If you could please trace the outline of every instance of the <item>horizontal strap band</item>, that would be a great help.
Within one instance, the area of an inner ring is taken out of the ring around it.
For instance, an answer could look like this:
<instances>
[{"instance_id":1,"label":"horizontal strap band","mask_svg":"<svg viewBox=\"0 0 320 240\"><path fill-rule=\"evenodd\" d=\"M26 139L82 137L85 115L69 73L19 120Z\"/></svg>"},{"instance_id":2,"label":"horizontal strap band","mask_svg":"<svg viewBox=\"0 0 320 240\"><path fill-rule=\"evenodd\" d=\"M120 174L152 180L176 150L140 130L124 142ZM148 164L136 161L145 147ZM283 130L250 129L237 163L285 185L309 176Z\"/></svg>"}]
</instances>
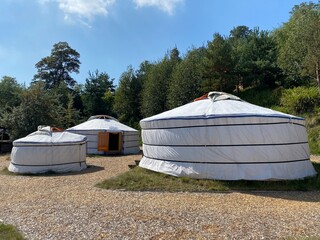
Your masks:
<instances>
[{"instance_id":1,"label":"horizontal strap band","mask_svg":"<svg viewBox=\"0 0 320 240\"><path fill-rule=\"evenodd\" d=\"M232 126L230 127L237 126L248 126L267 125L274 125L291 124L300 126L305 127L305 125L297 123L289 122L276 122L274 123L255 123L231 124L217 124L203 125L199 125L181 126L171 127L167 127L151 128L153 127L147 128L142 128L142 130L152 130L171 129L175 129L190 128L194 128L213 127L227 127Z\"/></svg>"},{"instance_id":2,"label":"horizontal strap band","mask_svg":"<svg viewBox=\"0 0 320 240\"><path fill-rule=\"evenodd\" d=\"M57 166L64 165L77 164L86 163L86 161L75 162L67 163L54 164L42 165L34 165L18 164L11 161L11 165L12 164L16 166L20 166L33 167L42 167Z\"/></svg>"},{"instance_id":3,"label":"horizontal strap band","mask_svg":"<svg viewBox=\"0 0 320 240\"><path fill-rule=\"evenodd\" d=\"M308 144L308 142L295 142L291 143L281 143L263 144L242 144L222 145L218 144L196 145L164 145L152 144L144 143L142 144L148 146L167 147L246 147L265 146L280 146L293 145L304 144Z\"/></svg>"},{"instance_id":4,"label":"horizontal strap band","mask_svg":"<svg viewBox=\"0 0 320 240\"><path fill-rule=\"evenodd\" d=\"M189 163L206 164L217 164L217 165L221 164L226 165L226 164L230 165L234 165L251 164L273 164L286 163L299 162L306 161L310 161L310 159L301 159L295 160L279 161L261 162L207 162L189 161L182 161L165 159L153 158L144 155L144 157L154 160L159 161L173 162L180 163Z\"/></svg>"},{"instance_id":5,"label":"horizontal strap band","mask_svg":"<svg viewBox=\"0 0 320 240\"><path fill-rule=\"evenodd\" d=\"M47 147L64 146L70 146L83 145L87 143L85 142L81 142L71 143L69 142L57 144L49 144L47 145L43 144L31 143L29 144L25 142L20 142L22 143L15 143L14 142L13 147Z\"/></svg>"},{"instance_id":6,"label":"horizontal strap band","mask_svg":"<svg viewBox=\"0 0 320 240\"><path fill-rule=\"evenodd\" d=\"M201 115L193 116L175 117L171 117L155 119L147 120L143 120L140 122L145 123L146 123L158 121L162 121L179 120L205 120L209 119L234 118L269 118L282 119L286 119L290 121L293 120L304 121L305 119L300 117L284 115L277 115L279 114L274 115L256 114L248 114L236 115L228 114L230 115L222 114L212 114L210 115Z\"/></svg>"}]
</instances>

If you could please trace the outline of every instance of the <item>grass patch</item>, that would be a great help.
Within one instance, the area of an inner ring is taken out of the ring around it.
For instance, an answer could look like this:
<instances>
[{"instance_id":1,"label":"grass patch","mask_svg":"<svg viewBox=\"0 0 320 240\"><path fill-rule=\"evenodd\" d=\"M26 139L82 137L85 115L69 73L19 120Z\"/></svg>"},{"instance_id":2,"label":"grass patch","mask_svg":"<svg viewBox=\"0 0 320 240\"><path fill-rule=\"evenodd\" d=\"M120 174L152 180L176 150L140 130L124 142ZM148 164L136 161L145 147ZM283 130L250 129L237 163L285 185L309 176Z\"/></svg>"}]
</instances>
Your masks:
<instances>
[{"instance_id":1,"label":"grass patch","mask_svg":"<svg viewBox=\"0 0 320 240\"><path fill-rule=\"evenodd\" d=\"M9 171L7 167L3 168L0 172L1 175L16 175L16 174Z\"/></svg>"},{"instance_id":2,"label":"grass patch","mask_svg":"<svg viewBox=\"0 0 320 240\"><path fill-rule=\"evenodd\" d=\"M124 173L113 178L108 179L96 184L96 187L115 190L120 189L134 191L157 191L180 192L209 192L213 191L250 190L266 190L291 191L296 190L301 191L316 190L320 190L320 176L310 177L300 180L272 181L249 181L245 180L235 181L224 181L201 179L195 179L184 177L179 178L164 174L155 172L138 167L136 167ZM319 174L320 171L320 163L312 163Z\"/></svg>"},{"instance_id":3,"label":"grass patch","mask_svg":"<svg viewBox=\"0 0 320 240\"><path fill-rule=\"evenodd\" d=\"M105 180L102 182L95 185L98 187L108 189L120 189L138 191L167 191L171 192L182 191L206 191L209 187L211 190L220 189L218 181L210 181L210 185L208 185L209 181L205 180L198 180L184 177L180 178L175 177L155 172L139 167L135 167L127 172L110 179Z\"/></svg>"},{"instance_id":4,"label":"grass patch","mask_svg":"<svg viewBox=\"0 0 320 240\"><path fill-rule=\"evenodd\" d=\"M23 236L14 226L2 223L0 223L0 239L13 240L21 240L26 239Z\"/></svg>"}]
</instances>

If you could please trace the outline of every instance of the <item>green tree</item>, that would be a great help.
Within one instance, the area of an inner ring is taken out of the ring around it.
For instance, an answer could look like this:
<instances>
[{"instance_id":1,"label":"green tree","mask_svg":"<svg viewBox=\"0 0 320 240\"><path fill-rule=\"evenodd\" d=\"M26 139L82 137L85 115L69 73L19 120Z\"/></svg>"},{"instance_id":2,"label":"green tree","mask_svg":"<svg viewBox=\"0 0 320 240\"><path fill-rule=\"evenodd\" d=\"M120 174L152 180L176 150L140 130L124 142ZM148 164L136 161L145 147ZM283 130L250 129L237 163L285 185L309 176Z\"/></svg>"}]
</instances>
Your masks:
<instances>
[{"instance_id":1,"label":"green tree","mask_svg":"<svg viewBox=\"0 0 320 240\"><path fill-rule=\"evenodd\" d=\"M114 80L110 78L108 74L104 72L100 73L97 69L94 73L89 71L89 76L86 80L82 97L84 108L84 112L87 117L94 115L104 114L111 115L113 114L112 107L113 102L110 98L109 101L105 101L109 98L105 98L106 92L110 92L113 94L115 90L113 83Z\"/></svg>"},{"instance_id":2,"label":"green tree","mask_svg":"<svg viewBox=\"0 0 320 240\"><path fill-rule=\"evenodd\" d=\"M47 89L48 92L52 95L56 96L61 105L63 113L63 125L61 125L61 127L66 128L70 127L80 122L81 111L83 111L83 107L78 105L82 103L81 98L77 89L78 87L79 86L75 85L74 89L69 89L65 82L60 82L59 84L55 86L51 89Z\"/></svg>"},{"instance_id":3,"label":"green tree","mask_svg":"<svg viewBox=\"0 0 320 240\"><path fill-rule=\"evenodd\" d=\"M320 61L320 8L319 3L308 2L310 3L302 3L296 6L292 9L289 21L276 31L275 34L277 41L279 53L278 60L279 65L288 76L296 81L303 80L315 80L316 84L320 87L320 75L319 71L320 67L319 65Z\"/></svg>"},{"instance_id":4,"label":"green tree","mask_svg":"<svg viewBox=\"0 0 320 240\"><path fill-rule=\"evenodd\" d=\"M1 121L2 125L9 129L11 138L15 139L21 137L25 136L30 133L37 130L37 127L40 125L62 126L63 122L62 114L63 108L60 103L56 95L50 92L45 90L43 83L38 83L31 86L30 88L23 91L21 98L21 104L18 106L13 108L11 112L7 112L2 115Z\"/></svg>"},{"instance_id":5,"label":"green tree","mask_svg":"<svg viewBox=\"0 0 320 240\"><path fill-rule=\"evenodd\" d=\"M142 78L138 78L134 72L133 67L129 66L126 72L122 73L119 83L119 87L116 89L114 103L114 110L118 116L119 120L133 127L137 127L139 120L142 118L140 108L140 103L142 87Z\"/></svg>"},{"instance_id":6,"label":"green tree","mask_svg":"<svg viewBox=\"0 0 320 240\"><path fill-rule=\"evenodd\" d=\"M168 94L168 105L170 109L176 107L183 105L204 94L201 90L201 85L203 77L203 70L202 72L204 62L203 60L205 56L206 52L205 48L201 47L202 48L195 48L188 51L185 58L177 65L172 74L172 81L170 82Z\"/></svg>"},{"instance_id":7,"label":"green tree","mask_svg":"<svg viewBox=\"0 0 320 240\"><path fill-rule=\"evenodd\" d=\"M77 124L80 122L80 110L74 108L74 96L70 93L68 93L67 98L68 96L66 108L64 106L62 110L63 128L68 128Z\"/></svg>"},{"instance_id":8,"label":"green tree","mask_svg":"<svg viewBox=\"0 0 320 240\"><path fill-rule=\"evenodd\" d=\"M276 63L277 55L276 43L274 39L268 31L261 31L257 28L251 30L245 26L240 26L233 29L230 33L229 41L232 47L232 60L234 63L234 69L231 78L235 79L238 92L239 92L239 88L254 87L267 87L274 88L278 84L280 84L282 79L283 79L282 72Z\"/></svg>"},{"instance_id":9,"label":"green tree","mask_svg":"<svg viewBox=\"0 0 320 240\"><path fill-rule=\"evenodd\" d=\"M169 109L167 100L169 85L172 77L172 73L177 64L182 60L179 56L179 51L175 48L169 52L171 53L167 53L163 59L157 63L153 64L148 70L143 86L142 97L142 105L141 110L144 117L147 117L156 114L160 113Z\"/></svg>"},{"instance_id":10,"label":"green tree","mask_svg":"<svg viewBox=\"0 0 320 240\"><path fill-rule=\"evenodd\" d=\"M72 90L71 93L73 97L73 107L77 110L79 111L80 117L80 118L84 116L84 107L82 99L82 97L84 89L84 85L82 84L75 84L75 85Z\"/></svg>"},{"instance_id":11,"label":"green tree","mask_svg":"<svg viewBox=\"0 0 320 240\"><path fill-rule=\"evenodd\" d=\"M207 92L215 90L230 92L233 91L235 84L233 80L230 76L233 74L234 64L232 60L232 49L230 44L228 40L220 35L221 34L215 33L212 41L208 43L204 66L204 76L205 80L202 87L203 92Z\"/></svg>"},{"instance_id":12,"label":"green tree","mask_svg":"<svg viewBox=\"0 0 320 240\"><path fill-rule=\"evenodd\" d=\"M256 87L269 87L273 88L281 82L282 77L282 73L280 69L277 64L277 55L276 44L274 40L268 31L260 31L257 27L250 32L248 39L248 44L244 56L247 56L247 60L245 66L245 73L244 75L247 79L247 84Z\"/></svg>"},{"instance_id":13,"label":"green tree","mask_svg":"<svg viewBox=\"0 0 320 240\"><path fill-rule=\"evenodd\" d=\"M46 89L50 89L58 85L63 81L70 89L75 85L76 81L71 77L70 73L79 73L80 63L79 59L81 55L75 50L70 47L67 42L60 42L53 45L53 48L50 56L45 57L40 60L35 66L37 69L37 74L35 74L33 79L33 83L40 81L44 81Z\"/></svg>"},{"instance_id":14,"label":"green tree","mask_svg":"<svg viewBox=\"0 0 320 240\"><path fill-rule=\"evenodd\" d=\"M59 102L61 103L64 108L67 108L68 103L69 99L69 94L71 94L72 93L71 88L70 90L65 82L60 82L52 88L50 89L46 89L47 91L53 93L51 94L55 94L58 98Z\"/></svg>"},{"instance_id":15,"label":"green tree","mask_svg":"<svg viewBox=\"0 0 320 240\"><path fill-rule=\"evenodd\" d=\"M240 88L244 88L248 83L247 75L250 74L250 56L249 52L251 52L249 41L249 37L252 31L246 26L239 26L234 28L230 31L230 35L228 41L230 42L232 50L231 53L232 60L234 63L233 78L235 79L236 87L237 92L239 92Z\"/></svg>"},{"instance_id":16,"label":"green tree","mask_svg":"<svg viewBox=\"0 0 320 240\"><path fill-rule=\"evenodd\" d=\"M21 96L23 89L21 85L19 85L15 78L8 76L4 76L0 81L0 112L3 111L10 111L10 109L19 105L21 101Z\"/></svg>"}]
</instances>

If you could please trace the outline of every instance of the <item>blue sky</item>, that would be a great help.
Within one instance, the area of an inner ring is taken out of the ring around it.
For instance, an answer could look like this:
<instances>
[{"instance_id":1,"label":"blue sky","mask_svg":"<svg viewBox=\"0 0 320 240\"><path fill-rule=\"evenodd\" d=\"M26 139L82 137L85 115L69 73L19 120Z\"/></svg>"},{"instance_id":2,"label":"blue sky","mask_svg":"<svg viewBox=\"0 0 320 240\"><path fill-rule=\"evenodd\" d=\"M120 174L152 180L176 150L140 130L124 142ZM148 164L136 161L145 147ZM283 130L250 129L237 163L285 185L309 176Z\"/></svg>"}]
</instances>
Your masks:
<instances>
[{"instance_id":1,"label":"blue sky","mask_svg":"<svg viewBox=\"0 0 320 240\"><path fill-rule=\"evenodd\" d=\"M141 62L145 60L154 61L161 59L168 50L177 47L182 55L192 46L199 47L205 45L211 40L214 33L218 32L223 35L228 35L232 28L241 25L245 25L251 28L258 27L262 30L272 30L281 26L284 22L288 21L292 7L303 2L298 0L1 0L0 7L0 27L1 31L0 44L0 77L7 75L16 78L19 83L25 83L28 87L36 71L35 64L43 58L49 55L54 44L61 41L65 41L80 53L80 73L73 75L77 82L84 84L89 71L107 72L117 85L121 74L131 65L137 70Z\"/></svg>"}]
</instances>

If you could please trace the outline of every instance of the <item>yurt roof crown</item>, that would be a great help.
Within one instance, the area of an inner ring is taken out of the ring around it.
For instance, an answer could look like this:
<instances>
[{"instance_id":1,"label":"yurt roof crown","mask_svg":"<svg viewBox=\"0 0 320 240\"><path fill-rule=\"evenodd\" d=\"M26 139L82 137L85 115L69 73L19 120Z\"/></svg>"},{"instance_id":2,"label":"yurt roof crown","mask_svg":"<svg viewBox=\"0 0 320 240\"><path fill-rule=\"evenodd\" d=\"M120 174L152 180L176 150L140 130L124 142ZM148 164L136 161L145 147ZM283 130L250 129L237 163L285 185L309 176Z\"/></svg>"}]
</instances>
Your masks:
<instances>
[{"instance_id":1,"label":"yurt roof crown","mask_svg":"<svg viewBox=\"0 0 320 240\"><path fill-rule=\"evenodd\" d=\"M94 115L96 116L92 116L87 120L90 121L88 120L99 119L109 119L119 122L119 120L111 116L107 115Z\"/></svg>"},{"instance_id":2,"label":"yurt roof crown","mask_svg":"<svg viewBox=\"0 0 320 240\"><path fill-rule=\"evenodd\" d=\"M208 93L208 98L212 100L213 102L223 100L234 100L243 101L243 100L236 96L226 93L222 92L213 91Z\"/></svg>"}]
</instances>

